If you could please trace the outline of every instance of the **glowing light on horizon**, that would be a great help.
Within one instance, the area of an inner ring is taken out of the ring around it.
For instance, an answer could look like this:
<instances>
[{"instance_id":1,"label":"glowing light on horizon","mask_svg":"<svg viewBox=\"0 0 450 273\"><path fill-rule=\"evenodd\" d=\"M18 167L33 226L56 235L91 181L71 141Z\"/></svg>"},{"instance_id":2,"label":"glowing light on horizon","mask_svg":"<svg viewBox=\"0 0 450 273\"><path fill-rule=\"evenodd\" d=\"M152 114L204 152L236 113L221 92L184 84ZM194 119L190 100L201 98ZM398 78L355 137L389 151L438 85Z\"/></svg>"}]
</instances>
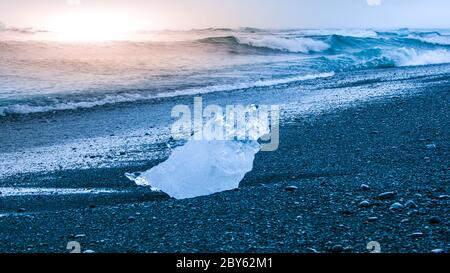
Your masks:
<instances>
[{"instance_id":1,"label":"glowing light on horizon","mask_svg":"<svg viewBox=\"0 0 450 273\"><path fill-rule=\"evenodd\" d=\"M117 14L100 12L79 12L53 18L47 24L48 31L49 30L55 34L55 39L62 41L76 41L87 42L123 40L128 40L136 31L140 30L141 25L139 21L135 18L121 14Z\"/></svg>"}]
</instances>

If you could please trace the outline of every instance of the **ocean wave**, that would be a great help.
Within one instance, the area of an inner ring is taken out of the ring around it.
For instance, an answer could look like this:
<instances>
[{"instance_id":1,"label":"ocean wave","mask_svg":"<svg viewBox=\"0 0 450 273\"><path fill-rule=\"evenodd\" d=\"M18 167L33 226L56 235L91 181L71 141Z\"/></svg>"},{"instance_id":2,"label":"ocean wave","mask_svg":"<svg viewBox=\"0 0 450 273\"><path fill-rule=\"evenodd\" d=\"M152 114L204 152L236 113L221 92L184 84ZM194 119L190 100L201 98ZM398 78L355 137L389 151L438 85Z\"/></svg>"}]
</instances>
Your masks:
<instances>
[{"instance_id":1,"label":"ocean wave","mask_svg":"<svg viewBox=\"0 0 450 273\"><path fill-rule=\"evenodd\" d=\"M238 36L216 37L211 37L199 40L202 42L217 44L227 44L231 46L241 45L258 49L266 49L275 51L295 53L303 53L305 54L313 52L321 52L326 50L330 48L330 45L322 41L316 40L309 38L285 38L276 36L264 35L259 36Z\"/></svg>"},{"instance_id":2,"label":"ocean wave","mask_svg":"<svg viewBox=\"0 0 450 273\"><path fill-rule=\"evenodd\" d=\"M421 51L411 48L406 48L405 47L389 52L387 55L392 58L395 62L396 66L401 66L399 67L408 66L415 66L430 65L439 64L450 63L450 51L442 49L430 50Z\"/></svg>"},{"instance_id":3,"label":"ocean wave","mask_svg":"<svg viewBox=\"0 0 450 273\"><path fill-rule=\"evenodd\" d=\"M423 42L432 44L437 45L441 45L446 46L450 45L450 36L434 35L430 35L432 36L427 36L423 37L419 36L420 37L414 36L410 36L411 39L415 39Z\"/></svg>"},{"instance_id":4,"label":"ocean wave","mask_svg":"<svg viewBox=\"0 0 450 273\"><path fill-rule=\"evenodd\" d=\"M260 37L241 37L237 38L237 41L242 44L248 45L254 47L264 48L295 53L300 53L321 52L326 50L330 48L330 45L322 41L315 40L310 38L284 38L273 36L262 36Z\"/></svg>"},{"instance_id":5,"label":"ocean wave","mask_svg":"<svg viewBox=\"0 0 450 273\"><path fill-rule=\"evenodd\" d=\"M120 95L108 95L104 97L100 98L93 98L93 100L81 101L71 101L59 102L47 105L36 105L24 103L5 106L0 107L0 116L5 116L9 114L23 114L40 113L56 111L65 110L72 110L86 108L92 108L97 106L101 106L109 104L129 102L148 99L148 98L139 94L122 94Z\"/></svg>"},{"instance_id":6,"label":"ocean wave","mask_svg":"<svg viewBox=\"0 0 450 273\"><path fill-rule=\"evenodd\" d=\"M350 29L346 30L332 29L326 29L322 30L302 30L297 33L310 36L328 36L337 35L346 37L363 38L373 38L378 37L378 33L376 31L368 29Z\"/></svg>"},{"instance_id":7,"label":"ocean wave","mask_svg":"<svg viewBox=\"0 0 450 273\"><path fill-rule=\"evenodd\" d=\"M333 72L329 72L325 73L311 74L299 76L269 80L263 80L250 83L243 83L211 86L202 88L194 88L154 94L147 94L129 93L117 95L107 95L103 97L91 97L91 100L79 101L62 101L46 105L36 105L25 103L3 106L0 107L0 116L5 116L11 114L24 114L41 113L65 110L71 110L92 108L94 107L119 103L142 101L158 98L163 98L183 96L203 94L218 92L225 92L229 91L254 88L275 86L285 84L316 79L333 77L335 73Z\"/></svg>"}]
</instances>

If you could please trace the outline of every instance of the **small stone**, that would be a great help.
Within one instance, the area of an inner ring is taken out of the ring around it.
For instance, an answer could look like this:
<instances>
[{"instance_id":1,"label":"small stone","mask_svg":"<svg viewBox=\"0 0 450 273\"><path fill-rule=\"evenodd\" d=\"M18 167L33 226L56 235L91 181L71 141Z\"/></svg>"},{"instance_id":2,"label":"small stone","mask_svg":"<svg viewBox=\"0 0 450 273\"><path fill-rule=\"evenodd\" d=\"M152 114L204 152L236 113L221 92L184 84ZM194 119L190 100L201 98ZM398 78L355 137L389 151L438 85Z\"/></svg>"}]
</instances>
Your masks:
<instances>
[{"instance_id":1,"label":"small stone","mask_svg":"<svg viewBox=\"0 0 450 273\"><path fill-rule=\"evenodd\" d=\"M77 234L79 235L75 235L74 238L84 238L87 236L84 234Z\"/></svg>"},{"instance_id":2,"label":"small stone","mask_svg":"<svg viewBox=\"0 0 450 273\"><path fill-rule=\"evenodd\" d=\"M429 144L425 146L427 147L426 148L430 150L436 149L437 146L434 144Z\"/></svg>"},{"instance_id":3,"label":"small stone","mask_svg":"<svg viewBox=\"0 0 450 273\"><path fill-rule=\"evenodd\" d=\"M411 234L408 236L415 238L419 238L424 236L425 235L421 232L416 232Z\"/></svg>"},{"instance_id":4,"label":"small stone","mask_svg":"<svg viewBox=\"0 0 450 273\"><path fill-rule=\"evenodd\" d=\"M370 190L370 186L366 185L367 184L362 184L360 187L360 189L366 191Z\"/></svg>"},{"instance_id":5,"label":"small stone","mask_svg":"<svg viewBox=\"0 0 450 273\"><path fill-rule=\"evenodd\" d=\"M393 198L396 194L395 192L383 192L385 193L381 193L378 197L380 199L384 200Z\"/></svg>"},{"instance_id":6,"label":"small stone","mask_svg":"<svg viewBox=\"0 0 450 273\"><path fill-rule=\"evenodd\" d=\"M417 205L414 201L410 200L405 203L405 207L413 209L411 208L417 208Z\"/></svg>"},{"instance_id":7,"label":"small stone","mask_svg":"<svg viewBox=\"0 0 450 273\"><path fill-rule=\"evenodd\" d=\"M441 195L437 198L443 200L444 199L448 199L449 197L449 195Z\"/></svg>"},{"instance_id":8,"label":"small stone","mask_svg":"<svg viewBox=\"0 0 450 273\"><path fill-rule=\"evenodd\" d=\"M131 216L129 218L128 216L128 221L134 221L137 219L135 217Z\"/></svg>"},{"instance_id":9,"label":"small stone","mask_svg":"<svg viewBox=\"0 0 450 273\"><path fill-rule=\"evenodd\" d=\"M96 252L92 250L87 250L82 253L88 254L92 254Z\"/></svg>"},{"instance_id":10,"label":"small stone","mask_svg":"<svg viewBox=\"0 0 450 273\"><path fill-rule=\"evenodd\" d=\"M444 253L444 250L442 249L435 249L431 251L433 254L440 254Z\"/></svg>"},{"instance_id":11,"label":"small stone","mask_svg":"<svg viewBox=\"0 0 450 273\"><path fill-rule=\"evenodd\" d=\"M342 245L336 245L332 247L331 251L335 253L339 253L343 251L344 249Z\"/></svg>"},{"instance_id":12,"label":"small stone","mask_svg":"<svg viewBox=\"0 0 450 273\"><path fill-rule=\"evenodd\" d=\"M437 216L434 216L430 218L429 221L431 224L438 224L442 222L441 218Z\"/></svg>"},{"instance_id":13,"label":"small stone","mask_svg":"<svg viewBox=\"0 0 450 273\"><path fill-rule=\"evenodd\" d=\"M27 210L24 208L20 208L19 207L18 212L24 212Z\"/></svg>"},{"instance_id":14,"label":"small stone","mask_svg":"<svg viewBox=\"0 0 450 273\"><path fill-rule=\"evenodd\" d=\"M297 190L299 188L295 186L288 186L284 189L287 191L288 191L292 192Z\"/></svg>"},{"instance_id":15,"label":"small stone","mask_svg":"<svg viewBox=\"0 0 450 273\"><path fill-rule=\"evenodd\" d=\"M369 217L368 220L370 222L374 222L378 220L378 217Z\"/></svg>"},{"instance_id":16,"label":"small stone","mask_svg":"<svg viewBox=\"0 0 450 273\"><path fill-rule=\"evenodd\" d=\"M401 210L405 207L403 205L397 202L397 203L392 204L390 208L390 210Z\"/></svg>"},{"instance_id":17,"label":"small stone","mask_svg":"<svg viewBox=\"0 0 450 273\"><path fill-rule=\"evenodd\" d=\"M320 253L316 250L317 249L312 248L307 248L307 249L316 254Z\"/></svg>"},{"instance_id":18,"label":"small stone","mask_svg":"<svg viewBox=\"0 0 450 273\"><path fill-rule=\"evenodd\" d=\"M352 211L348 209L344 209L343 211L342 209L342 214L345 215L349 215L353 214L353 211Z\"/></svg>"},{"instance_id":19,"label":"small stone","mask_svg":"<svg viewBox=\"0 0 450 273\"><path fill-rule=\"evenodd\" d=\"M371 206L370 205L369 201L365 200L363 201L359 204L359 208L360 207L366 208Z\"/></svg>"}]
</instances>

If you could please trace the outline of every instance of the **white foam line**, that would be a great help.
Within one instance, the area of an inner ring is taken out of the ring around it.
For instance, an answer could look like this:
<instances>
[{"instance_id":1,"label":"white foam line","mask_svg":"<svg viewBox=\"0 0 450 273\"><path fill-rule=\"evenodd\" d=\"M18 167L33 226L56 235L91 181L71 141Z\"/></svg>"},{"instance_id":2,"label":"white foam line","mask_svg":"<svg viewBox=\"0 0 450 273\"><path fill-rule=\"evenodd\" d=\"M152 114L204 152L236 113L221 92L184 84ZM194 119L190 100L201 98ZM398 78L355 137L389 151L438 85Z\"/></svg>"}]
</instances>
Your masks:
<instances>
[{"instance_id":1,"label":"white foam line","mask_svg":"<svg viewBox=\"0 0 450 273\"><path fill-rule=\"evenodd\" d=\"M333 77L336 73L332 72L325 72L327 73L309 74L300 76L269 80L265 80L253 82L221 85L212 86L201 88L196 88L180 90L172 92L163 92L155 94L141 95L143 94L132 94L108 95L101 99L93 101L69 102L64 102L46 106L36 106L25 104L19 104L0 107L0 116L5 116L12 113L22 114L41 113L53 111L68 110L83 109L106 105L127 102L142 101L159 98L169 98L183 96L195 95L219 92L224 92L250 88L266 87L292 83L294 82Z\"/></svg>"},{"instance_id":2,"label":"white foam line","mask_svg":"<svg viewBox=\"0 0 450 273\"><path fill-rule=\"evenodd\" d=\"M91 194L114 193L120 192L120 191L109 189L82 189L60 188L21 188L9 187L0 188L0 197L24 196L30 196L37 195L35 196L56 195L66 195L87 194Z\"/></svg>"}]
</instances>

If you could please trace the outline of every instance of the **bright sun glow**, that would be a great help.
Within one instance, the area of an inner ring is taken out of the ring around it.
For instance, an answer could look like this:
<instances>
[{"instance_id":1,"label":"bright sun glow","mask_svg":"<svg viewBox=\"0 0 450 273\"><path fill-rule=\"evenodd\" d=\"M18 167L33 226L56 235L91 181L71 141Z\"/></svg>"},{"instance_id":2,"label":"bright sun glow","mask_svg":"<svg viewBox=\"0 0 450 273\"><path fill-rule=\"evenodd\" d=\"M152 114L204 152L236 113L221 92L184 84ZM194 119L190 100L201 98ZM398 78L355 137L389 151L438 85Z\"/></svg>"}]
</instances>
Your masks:
<instances>
[{"instance_id":1,"label":"bright sun glow","mask_svg":"<svg viewBox=\"0 0 450 273\"><path fill-rule=\"evenodd\" d=\"M55 33L57 40L66 41L100 41L121 40L125 40L129 39L133 32L138 31L140 25L137 19L128 17L120 14L112 14L97 12L85 13L74 13L57 18L53 18L48 24L48 29Z\"/></svg>"}]
</instances>

